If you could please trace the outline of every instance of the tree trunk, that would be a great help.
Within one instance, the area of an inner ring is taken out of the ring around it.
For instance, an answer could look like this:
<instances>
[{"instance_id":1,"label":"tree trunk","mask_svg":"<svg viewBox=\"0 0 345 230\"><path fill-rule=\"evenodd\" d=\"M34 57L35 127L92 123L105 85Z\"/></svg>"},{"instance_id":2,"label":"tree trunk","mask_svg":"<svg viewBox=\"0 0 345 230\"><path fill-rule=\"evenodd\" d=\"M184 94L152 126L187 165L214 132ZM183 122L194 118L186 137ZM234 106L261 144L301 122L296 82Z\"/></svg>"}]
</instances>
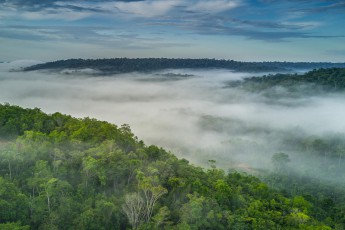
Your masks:
<instances>
[{"instance_id":1,"label":"tree trunk","mask_svg":"<svg viewBox=\"0 0 345 230\"><path fill-rule=\"evenodd\" d=\"M11 164L9 160L8 159L9 173L10 177L10 181L12 181L12 175Z\"/></svg>"}]
</instances>

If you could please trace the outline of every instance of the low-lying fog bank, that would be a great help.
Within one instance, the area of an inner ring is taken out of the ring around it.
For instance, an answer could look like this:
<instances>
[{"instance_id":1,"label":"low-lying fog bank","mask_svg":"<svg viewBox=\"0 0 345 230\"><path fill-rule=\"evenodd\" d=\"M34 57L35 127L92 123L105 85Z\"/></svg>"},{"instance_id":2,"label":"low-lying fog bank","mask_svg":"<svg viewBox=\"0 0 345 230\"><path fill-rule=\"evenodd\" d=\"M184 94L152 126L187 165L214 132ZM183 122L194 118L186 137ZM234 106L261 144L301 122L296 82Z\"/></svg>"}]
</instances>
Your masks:
<instances>
[{"instance_id":1,"label":"low-lying fog bank","mask_svg":"<svg viewBox=\"0 0 345 230\"><path fill-rule=\"evenodd\" d=\"M87 71L75 72L66 70L59 74L46 72L27 72L11 71L18 63L0 63L0 97L1 103L7 102L25 107L37 107L50 114L57 111L79 117L93 117L119 125L126 123L130 125L134 133L148 144L155 144L171 150L178 156L186 158L196 164L206 165L209 159L216 160L218 166L225 168L238 167L248 170L262 169L270 167L270 159L275 152L287 152L291 158L291 164L302 165L301 160L311 160L300 156L294 145L297 139L312 136L321 137L336 134L343 135L345 131L345 110L344 103L345 95L334 94L293 98L278 98L273 103L262 95L242 91L238 89L225 87L226 82L252 76L252 73L235 73L228 70L211 69L207 70L168 70L151 73L134 73L111 76L99 76L89 75ZM304 171L303 166L298 169ZM26 64L19 61L20 65Z\"/></svg>"}]
</instances>

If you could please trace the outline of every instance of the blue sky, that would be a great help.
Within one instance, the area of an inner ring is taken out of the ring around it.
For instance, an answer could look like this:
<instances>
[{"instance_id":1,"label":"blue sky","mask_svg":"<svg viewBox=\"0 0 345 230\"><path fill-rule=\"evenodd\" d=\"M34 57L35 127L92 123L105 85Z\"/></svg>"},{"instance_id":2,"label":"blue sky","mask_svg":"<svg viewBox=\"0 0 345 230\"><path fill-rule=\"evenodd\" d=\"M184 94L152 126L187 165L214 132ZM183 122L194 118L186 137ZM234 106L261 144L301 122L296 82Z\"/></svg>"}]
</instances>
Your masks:
<instances>
[{"instance_id":1,"label":"blue sky","mask_svg":"<svg viewBox=\"0 0 345 230\"><path fill-rule=\"evenodd\" d=\"M0 61L8 61L20 59L33 59L45 61L72 58L144 57L170 57L230 59L248 61L321 61L345 62L345 0L292 0L288 1L280 0L125 0L96 0L92 1L52 0L0 0Z\"/></svg>"}]
</instances>

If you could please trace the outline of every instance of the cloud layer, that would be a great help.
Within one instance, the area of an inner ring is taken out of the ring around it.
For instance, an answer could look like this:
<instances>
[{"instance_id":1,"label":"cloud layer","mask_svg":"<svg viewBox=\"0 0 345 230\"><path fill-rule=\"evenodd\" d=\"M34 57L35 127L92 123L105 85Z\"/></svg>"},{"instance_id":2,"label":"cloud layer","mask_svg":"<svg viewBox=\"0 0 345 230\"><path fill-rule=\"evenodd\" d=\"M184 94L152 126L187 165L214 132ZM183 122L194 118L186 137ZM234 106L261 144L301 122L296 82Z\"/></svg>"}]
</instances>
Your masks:
<instances>
[{"instance_id":1,"label":"cloud layer","mask_svg":"<svg viewBox=\"0 0 345 230\"><path fill-rule=\"evenodd\" d=\"M227 168L231 166L246 165L253 168L264 168L270 166L270 159L273 153L283 151L289 153L292 158L298 158L299 154L293 151L293 146L286 144L289 140L300 137L321 136L345 132L345 110L342 105L345 99L345 95L325 95L300 98L277 98L273 103L264 96L224 87L227 81L240 79L253 75L246 73L236 73L226 70L168 70L151 73L134 73L105 77L92 77L86 74L92 71L88 69L78 72L73 72L65 70L58 74L46 72L8 72L9 69L34 63L27 61L0 64L0 93L1 103L7 102L27 107L38 107L49 113L57 111L79 117L88 116L118 124L129 123L135 134L149 144L154 144L162 146L171 150L180 157L184 157L198 164L206 164L209 159L216 159L221 167Z\"/></svg>"}]
</instances>

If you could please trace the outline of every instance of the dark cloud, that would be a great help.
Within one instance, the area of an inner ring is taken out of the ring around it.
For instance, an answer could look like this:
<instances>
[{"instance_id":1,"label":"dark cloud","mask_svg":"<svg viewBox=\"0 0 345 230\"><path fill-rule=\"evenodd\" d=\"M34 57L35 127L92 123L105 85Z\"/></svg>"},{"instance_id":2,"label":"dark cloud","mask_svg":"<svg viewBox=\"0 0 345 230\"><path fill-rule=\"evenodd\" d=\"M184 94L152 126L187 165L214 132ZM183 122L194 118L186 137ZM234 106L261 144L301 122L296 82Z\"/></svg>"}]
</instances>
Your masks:
<instances>
[{"instance_id":1,"label":"dark cloud","mask_svg":"<svg viewBox=\"0 0 345 230\"><path fill-rule=\"evenodd\" d=\"M301 30L310 27L310 25L298 24L291 24L279 22L275 22L262 20L244 20L236 18L218 17L209 17L204 21L209 21L207 22L213 21L218 23L219 24L220 22L225 24L228 23L239 25L248 26L258 28L258 27L262 28L271 29L280 29L297 30Z\"/></svg>"},{"instance_id":2,"label":"dark cloud","mask_svg":"<svg viewBox=\"0 0 345 230\"><path fill-rule=\"evenodd\" d=\"M266 41L271 42L281 42L288 41L288 39L299 38L330 38L345 37L341 35L320 35L304 31L312 25L302 23L300 24L285 24L280 22L245 20L222 16L214 16L196 15L192 20L187 17L183 17L178 20L174 20L174 18L168 18L166 17L162 20L153 20L149 22L145 22L145 24L168 27L176 27L185 30L185 31L196 32L203 35L218 35L239 36L243 36L249 39Z\"/></svg>"},{"instance_id":3,"label":"dark cloud","mask_svg":"<svg viewBox=\"0 0 345 230\"><path fill-rule=\"evenodd\" d=\"M22 40L59 40L63 39L76 40L80 38L86 38L91 39L99 36L95 31L102 28L96 27L88 27L66 26L0 26L1 31L0 33L0 37L12 38Z\"/></svg>"},{"instance_id":4,"label":"dark cloud","mask_svg":"<svg viewBox=\"0 0 345 230\"><path fill-rule=\"evenodd\" d=\"M106 12L106 11L95 8L78 6L74 5L75 2L70 0L43 0L45 1L39 0L0 0L0 6L15 7L18 9L23 9L23 10L35 12L47 9L68 9L73 11L82 12ZM144 0L95 0L91 1L85 1L85 3L100 3L105 2L103 3L110 2L135 2L146 1Z\"/></svg>"},{"instance_id":5,"label":"dark cloud","mask_svg":"<svg viewBox=\"0 0 345 230\"><path fill-rule=\"evenodd\" d=\"M342 14L345 10L345 2L333 2L333 3L308 9L301 9L306 12L317 13L322 13L328 11L342 12Z\"/></svg>"},{"instance_id":6,"label":"dark cloud","mask_svg":"<svg viewBox=\"0 0 345 230\"><path fill-rule=\"evenodd\" d=\"M344 12L345 10L345 2L342 0L292 0L288 1L280 0L262 0L258 1L260 2L264 5L275 5L284 4L285 6L289 5L289 9L288 10L307 13L323 13L329 11L340 12Z\"/></svg>"},{"instance_id":7,"label":"dark cloud","mask_svg":"<svg viewBox=\"0 0 345 230\"><path fill-rule=\"evenodd\" d=\"M199 28L199 32L200 34L211 35L215 33L219 34L235 36L243 36L249 39L261 40L270 42L272 41L276 42L280 42L287 41L287 39L292 38L301 38L312 37L306 33L302 32L282 31L263 31L255 30L240 28L233 27L217 26L208 26L206 30L205 28L207 27L203 26Z\"/></svg>"},{"instance_id":8,"label":"dark cloud","mask_svg":"<svg viewBox=\"0 0 345 230\"><path fill-rule=\"evenodd\" d=\"M102 45L103 46L111 48L118 47L125 48L131 50L148 50L154 48L158 49L162 48L179 47L191 47L192 44L184 42L171 42L159 37L144 37L139 34L131 33L116 33L116 30L110 27L94 27L64 26L0 26L0 38L6 38L18 40L41 41L51 42L60 41L67 41L81 43Z\"/></svg>"},{"instance_id":9,"label":"dark cloud","mask_svg":"<svg viewBox=\"0 0 345 230\"><path fill-rule=\"evenodd\" d=\"M70 0L43 0L45 1L39 0L0 0L0 4L8 4L27 5L31 5L35 4L44 5L51 5L57 2L74 2ZM135 2L146 1L144 0L93 0L89 2L93 2L96 3L101 2Z\"/></svg>"},{"instance_id":10,"label":"dark cloud","mask_svg":"<svg viewBox=\"0 0 345 230\"><path fill-rule=\"evenodd\" d=\"M53 11L51 10L65 9L69 9L73 11L82 12L105 12L102 10L97 9L90 7L84 7L67 4L71 1L54 1L56 0L48 1L43 1L33 0L27 1L19 0L16 0L12 1L0 1L0 6L2 5L1 4L6 7L15 7L22 10L33 12L38 12L44 10L48 10ZM65 4L61 5L61 3L67 3Z\"/></svg>"}]
</instances>

